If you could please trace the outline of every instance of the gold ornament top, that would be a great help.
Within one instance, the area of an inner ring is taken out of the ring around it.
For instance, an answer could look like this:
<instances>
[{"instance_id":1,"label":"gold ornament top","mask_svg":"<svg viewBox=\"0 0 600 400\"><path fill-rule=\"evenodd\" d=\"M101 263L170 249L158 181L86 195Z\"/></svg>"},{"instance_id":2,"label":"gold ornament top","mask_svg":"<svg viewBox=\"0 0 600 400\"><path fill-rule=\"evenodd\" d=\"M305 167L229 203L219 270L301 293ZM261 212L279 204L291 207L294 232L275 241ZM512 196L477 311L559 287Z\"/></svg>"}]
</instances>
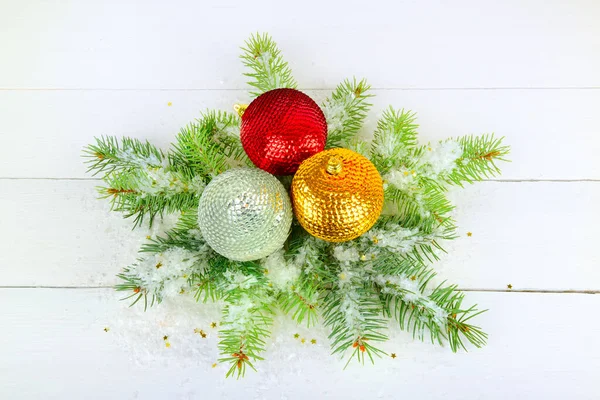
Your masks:
<instances>
[{"instance_id":1,"label":"gold ornament top","mask_svg":"<svg viewBox=\"0 0 600 400\"><path fill-rule=\"evenodd\" d=\"M348 149L336 148L317 153L303 162L294 176L292 183L292 199L295 214L300 224L313 236L331 242L342 242L351 240L368 231L377 221L383 206L383 182L375 166L365 157Z\"/></svg>"}]
</instances>

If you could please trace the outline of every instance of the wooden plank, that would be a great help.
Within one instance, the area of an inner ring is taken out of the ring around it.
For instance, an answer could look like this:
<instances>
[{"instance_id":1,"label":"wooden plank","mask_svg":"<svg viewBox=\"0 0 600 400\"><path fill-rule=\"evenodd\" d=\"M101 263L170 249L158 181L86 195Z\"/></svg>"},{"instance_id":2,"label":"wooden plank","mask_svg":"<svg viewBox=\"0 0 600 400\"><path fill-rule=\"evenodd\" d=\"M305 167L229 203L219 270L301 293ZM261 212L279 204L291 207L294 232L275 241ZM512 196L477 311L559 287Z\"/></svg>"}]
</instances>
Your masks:
<instances>
[{"instance_id":1,"label":"wooden plank","mask_svg":"<svg viewBox=\"0 0 600 400\"><path fill-rule=\"evenodd\" d=\"M504 289L509 282L515 289L600 290L599 259L594 228L600 223L600 214L593 211L600 202L600 184L593 182L554 183L542 182L512 183L486 182L453 191L453 199L457 207L456 217L460 227L460 238L448 244L448 253L435 266L440 276L465 288ZM93 286L114 284L116 272L136 258L136 252L147 233L145 229L130 232L130 221L125 221L117 214L109 212L106 201L97 200L92 181L0 180L0 219L5 236L3 240L6 251L0 253L0 265L6 266L1 285Z\"/></svg>"},{"instance_id":2,"label":"wooden plank","mask_svg":"<svg viewBox=\"0 0 600 400\"><path fill-rule=\"evenodd\" d=\"M0 180L1 225L4 232L5 249L0 256L0 265L8 266L11 277L2 280L1 285L45 285L88 286L109 285L115 282L115 274L123 267L134 261L138 250L147 235L152 235L162 231L163 226L159 224L151 229L144 227L132 231L132 222L110 212L109 203L97 199L96 182L89 181ZM175 217L170 217L166 222L168 227Z\"/></svg>"},{"instance_id":3,"label":"wooden plank","mask_svg":"<svg viewBox=\"0 0 600 400\"><path fill-rule=\"evenodd\" d=\"M0 38L4 61L0 66L0 88L244 88L238 47L257 27L272 34L278 40L302 87L333 87L342 75L369 75L377 87L585 87L600 86L600 26L596 23L600 15L600 4L594 0L577 0L566 2L541 0L490 2L463 0L451 2L425 1L373 1L366 8L362 2L337 3L308 0L293 9L281 7L277 0L176 2L148 1L141 7L134 1L89 1L53 3L36 0L27 0L6 4L0 18L3 33Z\"/></svg>"},{"instance_id":4,"label":"wooden plank","mask_svg":"<svg viewBox=\"0 0 600 400\"><path fill-rule=\"evenodd\" d=\"M512 163L503 165L503 179L600 179L600 164L596 161L600 150L600 90L435 90L431 91L407 90L375 90L374 106L365 125L364 133L367 138L375 128L377 117L391 103L394 107L411 109L418 113L422 141L437 140L451 136L492 132L506 137L506 142L512 146ZM94 136L108 135L131 136L149 140L159 146L168 147L180 128L199 115L199 111L211 108L230 110L233 103L249 101L245 91L72 91L0 92L0 109L4 111L0 123L0 177L13 177L78 178L87 177L81 156L82 148L93 141ZM318 100L323 99L330 91L309 91Z\"/></svg>"},{"instance_id":5,"label":"wooden plank","mask_svg":"<svg viewBox=\"0 0 600 400\"><path fill-rule=\"evenodd\" d=\"M386 357L363 367L352 365L344 371L344 362L330 356L325 332L319 327L310 331L278 319L274 339L267 343L266 361L257 363L259 373L251 373L243 380L224 380L225 367L210 368L216 357L216 334L207 327L215 314L200 310L193 313L181 308L152 309L145 314L119 305L109 289L78 290L0 289L0 300L6 310L0 314L2 353L0 360L0 397L9 399L112 398L159 398L163 399L224 398L298 399L317 398L364 399L368 398L395 399L399 397L437 399L459 398L467 400L519 398L552 399L597 399L597 371L600 364L600 347L596 335L600 328L598 318L590 318L600 306L600 296L508 293L470 293L469 299L491 309L478 320L491 336L488 346L468 353L452 354L449 349L413 341L409 335L394 328L391 332L392 341L385 344L384 349L397 354L397 358ZM205 340L189 331L192 326L205 327L210 336ZM297 332L307 338L316 338L317 345L302 344L292 336ZM167 332L173 347L166 349L161 338ZM176 312L172 319L163 319L169 312Z\"/></svg>"}]
</instances>

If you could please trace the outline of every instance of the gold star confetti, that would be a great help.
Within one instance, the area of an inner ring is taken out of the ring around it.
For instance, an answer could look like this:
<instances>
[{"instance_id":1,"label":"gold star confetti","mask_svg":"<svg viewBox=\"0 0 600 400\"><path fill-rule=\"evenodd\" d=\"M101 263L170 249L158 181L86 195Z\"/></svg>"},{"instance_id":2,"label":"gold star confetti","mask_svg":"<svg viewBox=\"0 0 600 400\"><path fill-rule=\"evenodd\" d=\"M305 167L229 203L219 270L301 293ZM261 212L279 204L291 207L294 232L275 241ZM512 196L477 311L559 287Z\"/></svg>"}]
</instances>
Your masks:
<instances>
[{"instance_id":1,"label":"gold star confetti","mask_svg":"<svg viewBox=\"0 0 600 400\"><path fill-rule=\"evenodd\" d=\"M396 353L391 353L391 358L395 359L397 357Z\"/></svg>"},{"instance_id":2,"label":"gold star confetti","mask_svg":"<svg viewBox=\"0 0 600 400\"><path fill-rule=\"evenodd\" d=\"M317 343L316 339L312 338L314 339L311 339L311 344L313 344L313 345Z\"/></svg>"},{"instance_id":3,"label":"gold star confetti","mask_svg":"<svg viewBox=\"0 0 600 400\"><path fill-rule=\"evenodd\" d=\"M217 326L217 322L211 322L210 326L212 327L210 328L216 328Z\"/></svg>"},{"instance_id":4,"label":"gold star confetti","mask_svg":"<svg viewBox=\"0 0 600 400\"><path fill-rule=\"evenodd\" d=\"M467 236L470 237L472 237L472 232L467 232Z\"/></svg>"},{"instance_id":5,"label":"gold star confetti","mask_svg":"<svg viewBox=\"0 0 600 400\"><path fill-rule=\"evenodd\" d=\"M158 269L162 267L164 265L160 262L156 264L156 269Z\"/></svg>"},{"instance_id":6,"label":"gold star confetti","mask_svg":"<svg viewBox=\"0 0 600 400\"><path fill-rule=\"evenodd\" d=\"M217 363L213 363L212 366L212 368L216 368L217 367Z\"/></svg>"},{"instance_id":7,"label":"gold star confetti","mask_svg":"<svg viewBox=\"0 0 600 400\"><path fill-rule=\"evenodd\" d=\"M200 334L202 338L206 338L207 336L208 335L204 332L201 332Z\"/></svg>"},{"instance_id":8,"label":"gold star confetti","mask_svg":"<svg viewBox=\"0 0 600 400\"><path fill-rule=\"evenodd\" d=\"M171 346L170 342L165 342L165 346L166 348L170 348Z\"/></svg>"},{"instance_id":9,"label":"gold star confetti","mask_svg":"<svg viewBox=\"0 0 600 400\"><path fill-rule=\"evenodd\" d=\"M298 339L300 335L297 333L295 333L294 336L294 338Z\"/></svg>"},{"instance_id":10,"label":"gold star confetti","mask_svg":"<svg viewBox=\"0 0 600 400\"><path fill-rule=\"evenodd\" d=\"M168 336L166 334L164 337L163 335L163 340L166 341L168 340Z\"/></svg>"},{"instance_id":11,"label":"gold star confetti","mask_svg":"<svg viewBox=\"0 0 600 400\"><path fill-rule=\"evenodd\" d=\"M182 287L179 293L180 294L184 294L185 292L185 291Z\"/></svg>"},{"instance_id":12,"label":"gold star confetti","mask_svg":"<svg viewBox=\"0 0 600 400\"><path fill-rule=\"evenodd\" d=\"M151 237L152 236L148 235L147 234L146 239L150 240L148 239L151 239Z\"/></svg>"},{"instance_id":13,"label":"gold star confetti","mask_svg":"<svg viewBox=\"0 0 600 400\"><path fill-rule=\"evenodd\" d=\"M364 254L360 256L360 260L362 261L366 261L367 258Z\"/></svg>"},{"instance_id":14,"label":"gold star confetti","mask_svg":"<svg viewBox=\"0 0 600 400\"><path fill-rule=\"evenodd\" d=\"M105 327L103 330L106 332L109 332L110 328L109 327Z\"/></svg>"},{"instance_id":15,"label":"gold star confetti","mask_svg":"<svg viewBox=\"0 0 600 400\"><path fill-rule=\"evenodd\" d=\"M512 284L508 284L507 287L508 289L512 289Z\"/></svg>"},{"instance_id":16,"label":"gold star confetti","mask_svg":"<svg viewBox=\"0 0 600 400\"><path fill-rule=\"evenodd\" d=\"M199 334L200 334L201 331L202 333L202 330L198 328L195 328L194 331L194 333Z\"/></svg>"},{"instance_id":17,"label":"gold star confetti","mask_svg":"<svg viewBox=\"0 0 600 400\"><path fill-rule=\"evenodd\" d=\"M301 344L302 342L304 344L306 340L305 338L301 338L300 342L301 340Z\"/></svg>"},{"instance_id":18,"label":"gold star confetti","mask_svg":"<svg viewBox=\"0 0 600 400\"><path fill-rule=\"evenodd\" d=\"M172 102L168 102L167 105L167 106L171 107L169 106L172 106L173 103Z\"/></svg>"},{"instance_id":19,"label":"gold star confetti","mask_svg":"<svg viewBox=\"0 0 600 400\"><path fill-rule=\"evenodd\" d=\"M414 275L409 278L413 281L415 281L416 280L416 276Z\"/></svg>"}]
</instances>

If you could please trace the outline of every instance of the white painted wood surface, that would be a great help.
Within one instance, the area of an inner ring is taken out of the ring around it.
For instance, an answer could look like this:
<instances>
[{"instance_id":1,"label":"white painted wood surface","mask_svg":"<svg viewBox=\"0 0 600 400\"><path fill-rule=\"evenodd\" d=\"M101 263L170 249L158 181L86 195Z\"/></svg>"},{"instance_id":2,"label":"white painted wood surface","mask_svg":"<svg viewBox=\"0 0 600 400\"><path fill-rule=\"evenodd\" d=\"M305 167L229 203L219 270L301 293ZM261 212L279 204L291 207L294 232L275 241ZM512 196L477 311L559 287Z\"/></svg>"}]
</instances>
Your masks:
<instances>
[{"instance_id":1,"label":"white painted wood surface","mask_svg":"<svg viewBox=\"0 0 600 400\"><path fill-rule=\"evenodd\" d=\"M552 290L591 290L599 288L600 276L596 231L600 219L599 215L590 214L600 202L600 182L484 182L453 191L452 196L457 208L455 215L460 227L458 239L446 243L448 252L436 266L441 278L457 283L461 288L503 290L510 282L515 289ZM96 199L96 181L58 180L18 180L0 180L0 193L19 193L19 196L0 196L0 218L6 230L13 233L4 239L8 251L0 253L0 265L19 266L8 270L3 277L3 285L24 286L63 286L88 287L113 285L117 282L115 275L122 267L135 260L137 250L148 234L155 234L159 228L131 230L131 222L110 211L107 203ZM20 206L29 211L23 213L14 213ZM467 237L466 232L472 232L472 237Z\"/></svg>"},{"instance_id":2,"label":"white painted wood surface","mask_svg":"<svg viewBox=\"0 0 600 400\"><path fill-rule=\"evenodd\" d=\"M600 265L595 234L600 223L600 24L600 4L597 0L423 1L306 1L293 5L273 0L239 1L0 1L0 243L0 305L0 399L144 398L148 399L245 398L271 399L340 398L503 399L507 398L598 399L596 376L600 366L598 295L600 291ZM131 231L128 221L108 212L107 205L95 199L94 186L81 163L80 150L96 135L129 135L167 146L179 128L207 108L229 109L233 103L247 99L238 48L251 31L269 31L280 45L302 88L318 100L346 76L367 77L375 89L374 109L364 131L369 135L380 112L389 104L417 111L423 140L494 131L512 145L512 163L503 166L503 177L453 192L461 236L449 246L449 252L437 266L441 277L469 290L468 300L491 310L479 319L491 338L487 348L455 355L445 349L413 341L405 333L392 330L392 340L385 349L400 356L381 360L375 365L341 370L343 364L329 356L322 330L314 332L319 344L308 348L290 338L296 327L281 323L261 371L242 381L224 381L221 368L212 369L216 339L198 345L195 363L181 359L181 349L156 355L156 362L134 365L134 353L125 346L124 323L136 318L107 286L115 283L114 274L131 260L148 230Z\"/></svg>"},{"instance_id":3,"label":"white painted wood surface","mask_svg":"<svg viewBox=\"0 0 600 400\"><path fill-rule=\"evenodd\" d=\"M514 145L511 156L513 163L503 165L502 179L600 179L600 142L597 138L600 127L600 91L585 89L554 90L374 90L373 109L365 125L365 136L370 135L376 126L377 116L390 105L417 111L421 140L426 142L454 136L494 132ZM0 110L4 111L0 124L0 177L84 178L86 169L81 158L81 149L98 135L124 135L147 139L166 148L181 127L199 116L199 112L212 108L232 110L232 104L250 100L245 91L203 90L185 91L127 90L19 91L0 91ZM331 90L308 90L317 100L327 97ZM236 76L242 73L241 65L237 62Z\"/></svg>"},{"instance_id":4,"label":"white painted wood surface","mask_svg":"<svg viewBox=\"0 0 600 400\"><path fill-rule=\"evenodd\" d=\"M599 318L581 319L582 315L594 315L600 306L600 296L580 294L471 293L472 300L493 306L490 312L481 316L481 321L492 333L487 347L467 354L453 354L449 350L414 341L404 332L392 331L392 340L385 345L386 350L397 352L398 358L380 359L375 366L352 366L342 372L344 363L328 355L326 346L302 345L291 337L297 329L289 325L279 326L275 331L282 340L269 346L261 373L250 374L242 381L224 380L222 367L212 369L210 362L192 361L184 366L172 357L153 363L141 363L123 352L114 329L104 333L103 328L115 322L115 297L110 289L48 290L11 289L0 291L0 301L12 305L12 312L0 314L4 348L0 373L0 391L4 398L67 399L232 399L236 398L347 399L447 398L470 399L508 398L539 399L597 399L597 369L591 368L600 364L600 351L597 335L600 325ZM211 349L216 343L216 338L212 337L198 345ZM319 343L327 341L319 330L315 335ZM216 351L207 350L210 354L207 358L216 357Z\"/></svg>"}]
</instances>

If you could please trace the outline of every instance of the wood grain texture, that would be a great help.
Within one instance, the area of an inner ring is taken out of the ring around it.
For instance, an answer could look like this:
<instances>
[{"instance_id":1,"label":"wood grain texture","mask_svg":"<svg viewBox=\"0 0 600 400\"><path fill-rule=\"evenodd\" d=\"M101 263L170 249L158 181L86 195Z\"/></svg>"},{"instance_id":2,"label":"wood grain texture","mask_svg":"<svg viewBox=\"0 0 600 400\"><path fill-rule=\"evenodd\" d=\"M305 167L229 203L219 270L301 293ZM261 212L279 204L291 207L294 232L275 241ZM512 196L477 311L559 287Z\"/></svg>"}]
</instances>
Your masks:
<instances>
[{"instance_id":1,"label":"wood grain texture","mask_svg":"<svg viewBox=\"0 0 600 400\"><path fill-rule=\"evenodd\" d=\"M392 2L383 0L332 2L306 0L297 6L283 7L278 0L258 0L251 2L210 0L201 2L152 0L142 3L129 0L58 2L27 0L5 4L0 15L0 26L6 34L0 35L4 63L0 63L0 88L215 88L238 89L244 87L237 51L249 33L257 30L269 32L278 40L302 87L334 87L342 76L370 76L375 87L477 87L600 87L600 27L597 23L600 13L600 4L594 0L553 1L541 0L480 1L464 0L450 2L405 0Z\"/></svg>"},{"instance_id":2,"label":"wood grain texture","mask_svg":"<svg viewBox=\"0 0 600 400\"><path fill-rule=\"evenodd\" d=\"M600 290L599 258L596 247L595 228L600 222L600 214L589 213L600 201L600 184L595 182L552 183L548 182L485 182L452 191L453 202L457 205L456 218L460 227L458 240L447 243L448 252L433 266L443 278L469 289L505 289L510 282L515 289ZM136 252L148 233L147 229L130 230L131 222L110 211L106 201L97 200L94 181L0 180L0 219L4 230L12 233L3 239L8 251L0 252L0 265L7 266L0 285L83 286L114 285L117 271L136 259Z\"/></svg>"},{"instance_id":3,"label":"wood grain texture","mask_svg":"<svg viewBox=\"0 0 600 400\"><path fill-rule=\"evenodd\" d=\"M390 105L415 111L420 125L420 139L424 142L438 140L453 136L494 132L505 137L512 150L510 157L514 162L502 164L502 179L600 179L600 163L597 159L600 149L600 90L375 90L374 105L363 130L364 136L369 137L375 128L378 116ZM131 136L148 140L166 149L181 127L198 117L201 111L208 109L232 110L232 103L249 101L246 91L36 91L0 92L0 110L4 111L0 123L0 177L87 178L80 151L98 135ZM325 98L331 91L322 90L307 92L317 100Z\"/></svg>"},{"instance_id":4,"label":"wood grain texture","mask_svg":"<svg viewBox=\"0 0 600 400\"><path fill-rule=\"evenodd\" d=\"M470 299L491 309L477 320L491 333L487 348L453 355L448 349L413 341L408 334L392 329L392 341L386 343L386 352L397 352L398 358L378 359L376 365L352 366L343 372L343 362L329 356L324 332L317 330L318 346L302 345L291 336L299 329L288 323L277 328L278 341L269 341L266 361L258 363L259 373L251 373L243 381L225 380L223 367L211 368L211 357L207 356L187 364L174 356L176 347L157 352L152 363L139 363L131 349L122 346L126 332L119 332L118 319L131 318L126 310L116 308L113 292L108 289L64 290L0 289L0 303L12 312L0 314L3 349L0 364L0 397L9 399L159 399L236 398L259 399L298 399L315 398L348 399L388 399L404 397L435 399L460 398L466 400L519 398L528 399L596 399L597 369L600 364L600 347L596 336L600 323L597 318L589 318L582 324L581 315L593 315L600 306L600 295L563 295L472 293ZM217 341L212 335L207 341L198 343L208 354ZM107 333L102 330L105 326L113 328ZM176 343L177 337L174 333L170 340Z\"/></svg>"}]
</instances>

